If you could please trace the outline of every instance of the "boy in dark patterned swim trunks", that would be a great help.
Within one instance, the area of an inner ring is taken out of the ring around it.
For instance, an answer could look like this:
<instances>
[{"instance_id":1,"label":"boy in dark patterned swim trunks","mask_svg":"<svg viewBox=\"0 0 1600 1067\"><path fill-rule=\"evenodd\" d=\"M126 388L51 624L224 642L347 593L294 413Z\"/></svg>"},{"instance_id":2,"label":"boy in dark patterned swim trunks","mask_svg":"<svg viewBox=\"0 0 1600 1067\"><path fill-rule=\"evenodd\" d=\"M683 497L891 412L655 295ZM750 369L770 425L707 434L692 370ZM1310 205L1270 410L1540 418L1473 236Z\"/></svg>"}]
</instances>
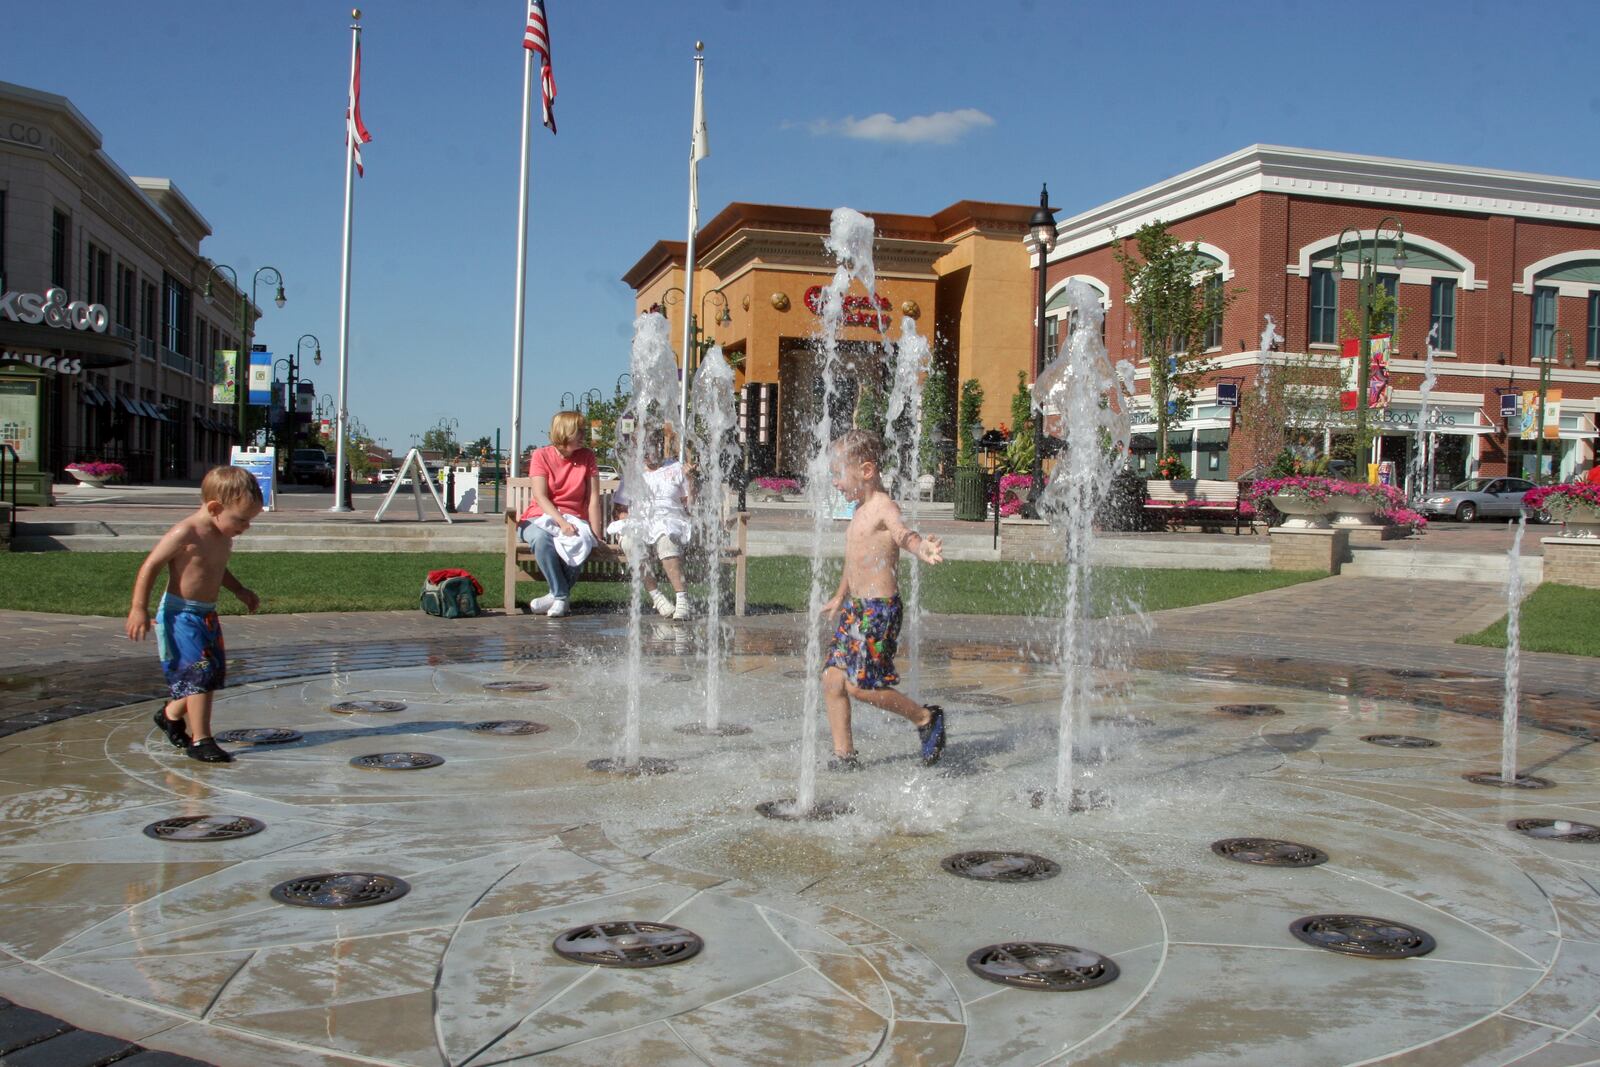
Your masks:
<instances>
[{"instance_id":1,"label":"boy in dark patterned swim trunks","mask_svg":"<svg viewBox=\"0 0 1600 1067\"><path fill-rule=\"evenodd\" d=\"M170 742L191 758L205 762L229 762L233 759L213 739L210 721L212 693L225 685L225 651L215 603L221 588L230 589L253 614L259 606L259 598L228 571L233 539L246 531L263 508L263 497L254 476L243 468L228 466L209 470L201 485L201 507L166 533L140 567L125 628L128 638L141 641L152 628L148 605L157 571L167 569L167 588L158 608L154 627L171 701L153 717Z\"/></svg>"},{"instance_id":2,"label":"boy in dark patterned swim trunks","mask_svg":"<svg viewBox=\"0 0 1600 1067\"><path fill-rule=\"evenodd\" d=\"M851 730L851 699L858 699L903 717L918 728L921 758L926 765L937 763L945 745L944 712L938 705L922 706L892 687L900 680L893 661L902 618L897 571L901 548L930 564L942 563L942 547L937 537L924 537L904 525L899 507L880 483L881 441L872 433L854 428L833 444L831 467L833 486L857 506L847 531L843 573L838 591L821 609L825 617L837 616L837 627L824 669L822 683L835 754L829 768L852 770L859 767Z\"/></svg>"}]
</instances>

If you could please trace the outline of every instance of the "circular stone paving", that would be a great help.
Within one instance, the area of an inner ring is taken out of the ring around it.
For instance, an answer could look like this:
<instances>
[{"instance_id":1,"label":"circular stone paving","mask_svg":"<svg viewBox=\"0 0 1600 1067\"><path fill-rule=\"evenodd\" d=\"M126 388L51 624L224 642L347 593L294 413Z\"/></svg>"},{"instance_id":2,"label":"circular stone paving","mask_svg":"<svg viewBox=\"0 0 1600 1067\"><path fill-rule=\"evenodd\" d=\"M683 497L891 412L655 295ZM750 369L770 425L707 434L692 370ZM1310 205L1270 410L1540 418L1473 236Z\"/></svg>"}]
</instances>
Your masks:
<instances>
[{"instance_id":1,"label":"circular stone paving","mask_svg":"<svg viewBox=\"0 0 1600 1067\"><path fill-rule=\"evenodd\" d=\"M1593 960L1590 858L1600 802L1600 747L1528 727L1519 736L1522 765L1562 783L1558 791L1487 790L1460 778L1498 753L1498 721L1379 699L1266 683L1241 666L1236 682L1130 671L1131 693L1090 700L1081 722L1110 715L1158 722L1159 729L1094 728L1094 765L1075 760L1070 804L1055 801L1054 670L961 638L961 692L1017 694L1041 715L958 713L941 763L923 767L911 729L869 707L855 710L859 773L827 772L825 720L817 716L816 813L793 811L799 788L804 687L782 678L803 635L734 629L721 713L753 733L718 737L676 731L706 712L698 686L647 686L638 749L679 768L671 775L594 774L587 763L623 751L617 618L576 616L562 634L584 652L564 658L540 635L503 640L558 684L541 701L539 735L496 734L515 696L484 688L526 668L515 661L467 663L408 638L332 684L326 663L215 695L217 722L307 734L298 745L261 746L228 767L204 766L149 743L151 704L143 701L21 731L0 746L0 997L127 1040L158 1032L162 1050L247 1067L316 1062L860 1064L1025 1067L1046 1063L1338 1064L1407 1056L1460 1063L1465 1032L1482 1062L1584 1062L1593 1050L1567 1031L1600 996ZM1218 861L1209 844L1248 831L1266 858L1304 848L1334 859L1296 872ZM1481 764L1390 751L1357 740L1368 734L1433 734ZM447 760L438 774L362 773L349 761L390 748ZM328 722L327 706L361 691L429 712ZM1249 727L1213 709L1220 702L1261 702L1285 712ZM608 968L632 955L686 961L634 973ZM1315 743L1275 748L1245 736L1262 728ZM1550 1010L1552 1026L1506 1026L1506 1017ZM1374 957L1419 950L1429 935L1439 946L1420 961ZM649 673L680 669L666 654L646 660Z\"/></svg>"}]
</instances>

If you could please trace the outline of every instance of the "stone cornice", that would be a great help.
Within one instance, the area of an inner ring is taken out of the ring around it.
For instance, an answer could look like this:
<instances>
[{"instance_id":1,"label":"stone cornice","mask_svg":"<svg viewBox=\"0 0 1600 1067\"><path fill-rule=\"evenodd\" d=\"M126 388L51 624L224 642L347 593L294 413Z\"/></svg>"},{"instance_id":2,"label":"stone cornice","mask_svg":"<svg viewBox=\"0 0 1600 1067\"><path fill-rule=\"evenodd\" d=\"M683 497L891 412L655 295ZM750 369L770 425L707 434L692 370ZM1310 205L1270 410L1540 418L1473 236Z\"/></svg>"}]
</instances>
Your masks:
<instances>
[{"instance_id":1,"label":"stone cornice","mask_svg":"<svg viewBox=\"0 0 1600 1067\"><path fill-rule=\"evenodd\" d=\"M835 262L823 247L822 234L789 231L742 228L731 234L697 261L697 267L710 270L723 280L732 276L748 263L759 259L764 266L797 268L827 273L835 270ZM952 249L946 243L879 237L874 244L874 264L881 273L933 277L933 262Z\"/></svg>"},{"instance_id":2,"label":"stone cornice","mask_svg":"<svg viewBox=\"0 0 1600 1067\"><path fill-rule=\"evenodd\" d=\"M1386 207L1491 214L1600 227L1600 181L1267 145L1254 145L1070 218L1061 223L1057 248L1049 257L1052 262L1109 244L1115 233L1126 236L1152 220L1176 221L1256 193L1345 200Z\"/></svg>"}]
</instances>

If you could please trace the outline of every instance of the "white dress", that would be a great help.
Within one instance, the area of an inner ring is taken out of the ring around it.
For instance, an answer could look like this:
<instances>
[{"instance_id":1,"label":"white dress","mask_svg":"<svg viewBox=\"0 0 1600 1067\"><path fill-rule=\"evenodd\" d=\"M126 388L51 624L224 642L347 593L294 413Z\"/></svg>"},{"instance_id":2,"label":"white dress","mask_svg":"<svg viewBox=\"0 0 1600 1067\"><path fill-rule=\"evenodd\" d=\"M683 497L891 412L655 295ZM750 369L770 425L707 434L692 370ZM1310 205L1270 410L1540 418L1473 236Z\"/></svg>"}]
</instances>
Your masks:
<instances>
[{"instance_id":1,"label":"white dress","mask_svg":"<svg viewBox=\"0 0 1600 1067\"><path fill-rule=\"evenodd\" d=\"M692 524L687 508L687 480L683 465L674 460L654 469L644 471L645 499L635 508L620 490L614 498L614 503L629 506L628 518L611 523L607 533L618 533L627 536L640 535L646 545L655 545L662 536L669 536L680 545L686 545L692 538Z\"/></svg>"}]
</instances>

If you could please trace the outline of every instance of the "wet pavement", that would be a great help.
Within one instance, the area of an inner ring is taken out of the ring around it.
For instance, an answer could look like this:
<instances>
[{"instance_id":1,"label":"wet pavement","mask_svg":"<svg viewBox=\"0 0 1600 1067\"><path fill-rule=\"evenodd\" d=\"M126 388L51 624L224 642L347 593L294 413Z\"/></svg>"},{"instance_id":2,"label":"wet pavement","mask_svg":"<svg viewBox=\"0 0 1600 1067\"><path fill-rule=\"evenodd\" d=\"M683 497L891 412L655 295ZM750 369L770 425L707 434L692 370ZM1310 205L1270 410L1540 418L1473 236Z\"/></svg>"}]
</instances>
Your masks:
<instances>
[{"instance_id":1,"label":"wet pavement","mask_svg":"<svg viewBox=\"0 0 1600 1067\"><path fill-rule=\"evenodd\" d=\"M1574 1064L1600 1061L1600 846L1573 827L1600 822L1593 666L1567 657L1530 657L1520 768L1557 784L1537 792L1470 785L1461 775L1498 767L1498 651L1444 645L1446 627L1407 626L1402 610L1361 617L1371 586L1335 580L1164 615L1132 645L1131 670L1103 670L1077 745L1078 784L1110 804L1076 815L1033 804L1055 776L1054 730L1062 685L1031 622L987 617L934 620L919 689L950 708L951 746L931 771L913 760L914 733L867 707L855 711L864 772L822 776L819 796L854 808L831 823L776 823L755 813L757 803L794 796L802 670L795 616L753 617L734 629L723 715L751 733L710 739L681 733L704 709L692 627L646 624L643 752L678 769L643 779L594 774L587 761L614 755L626 696L618 664L623 618L431 620L415 615L229 618L232 687L217 699L217 728L297 731L288 744L236 746L233 766L200 766L168 747L149 722L159 684L151 649L107 643L115 620L33 618L34 660L8 661L0 758L0 995L111 1039L223 1064L1231 1064ZM384 875L407 884L399 898L334 912L279 902L274 886L340 872ZM1392 960L1338 954L1295 937L1291 923L1330 912L1381 918L1345 943L1396 948L1416 930L1435 944L1425 955ZM1048 880L995 885L955 876L941 861L967 849L1028 851L1060 867ZM1320 849L1328 861L1306 869L1246 865L1213 852L1215 840L1276 838ZM621 970L573 960L555 951L560 936L581 927L578 947L683 960ZM206 841L145 828L188 815L259 833ZM353 758L415 752L442 760L416 770L363 769ZM1494 612L1493 587L1452 586L1466 614ZM1049 944L1105 955L1119 972L1103 985L1090 960ZM1382 747L1369 735L1429 738L1437 747ZM1545 820L1538 838L1508 828L1514 819ZM600 944L606 932L657 941Z\"/></svg>"}]
</instances>

